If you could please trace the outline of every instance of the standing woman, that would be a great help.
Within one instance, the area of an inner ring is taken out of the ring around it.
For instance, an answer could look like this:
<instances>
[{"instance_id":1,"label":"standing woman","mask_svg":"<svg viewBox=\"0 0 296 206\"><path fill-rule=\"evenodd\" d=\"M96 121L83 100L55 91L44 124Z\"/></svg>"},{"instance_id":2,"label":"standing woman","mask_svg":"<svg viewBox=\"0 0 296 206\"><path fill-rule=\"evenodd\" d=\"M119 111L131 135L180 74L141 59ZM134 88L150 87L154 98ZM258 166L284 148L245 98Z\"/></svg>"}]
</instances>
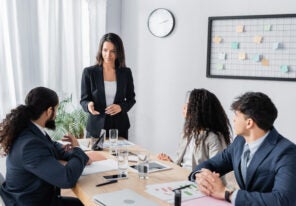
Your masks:
<instances>
[{"instance_id":1,"label":"standing woman","mask_svg":"<svg viewBox=\"0 0 296 206\"><path fill-rule=\"evenodd\" d=\"M231 140L230 131L231 126L224 110L218 98L212 93L205 89L194 89L190 94L188 104L184 108L183 114L185 115L185 121L183 135L180 141L176 158L175 163L190 170L202 162L211 158L224 149L229 145ZM162 153L158 155L159 159L167 161L173 161L167 154Z\"/></svg>"},{"instance_id":2,"label":"standing woman","mask_svg":"<svg viewBox=\"0 0 296 206\"><path fill-rule=\"evenodd\" d=\"M119 136L128 139L128 131L130 124L127 113L135 103L135 94L132 73L130 69L125 66L125 56L123 44L121 38L117 35L113 33L107 33L101 39L96 59L98 64L85 68L82 75L81 88L81 99L80 103L85 111L89 113L89 116L86 129L88 133L88 136L99 137L101 129L118 129L119 133Z\"/></svg>"}]
</instances>

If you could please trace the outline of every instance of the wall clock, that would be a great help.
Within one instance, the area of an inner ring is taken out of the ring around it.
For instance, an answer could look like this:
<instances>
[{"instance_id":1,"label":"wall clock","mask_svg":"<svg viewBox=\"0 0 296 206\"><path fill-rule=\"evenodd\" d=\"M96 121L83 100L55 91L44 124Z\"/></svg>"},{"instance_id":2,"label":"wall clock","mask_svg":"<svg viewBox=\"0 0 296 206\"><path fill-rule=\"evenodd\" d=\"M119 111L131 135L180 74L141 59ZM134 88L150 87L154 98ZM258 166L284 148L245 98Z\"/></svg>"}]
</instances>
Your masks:
<instances>
[{"instance_id":1,"label":"wall clock","mask_svg":"<svg viewBox=\"0 0 296 206\"><path fill-rule=\"evenodd\" d=\"M167 9L163 8L160 8L153 10L150 14L148 18L148 28L151 33L152 34L157 37L165 37L169 35L173 30L175 25L175 20L174 15Z\"/></svg>"}]
</instances>

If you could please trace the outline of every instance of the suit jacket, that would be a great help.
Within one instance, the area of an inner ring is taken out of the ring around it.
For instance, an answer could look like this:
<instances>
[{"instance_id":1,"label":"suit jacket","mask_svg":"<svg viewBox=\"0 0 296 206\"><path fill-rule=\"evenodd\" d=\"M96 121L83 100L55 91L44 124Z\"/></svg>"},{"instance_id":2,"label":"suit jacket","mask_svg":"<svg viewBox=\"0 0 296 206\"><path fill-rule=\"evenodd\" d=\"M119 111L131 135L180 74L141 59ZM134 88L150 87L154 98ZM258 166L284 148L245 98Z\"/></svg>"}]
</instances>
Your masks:
<instances>
[{"instance_id":1,"label":"suit jacket","mask_svg":"<svg viewBox=\"0 0 296 206\"><path fill-rule=\"evenodd\" d=\"M103 66L95 65L90 67L85 68L82 75L81 88L81 99L80 103L84 110L84 111L88 112L88 103L93 100L94 104L95 110L99 111L100 115L94 115L90 114L88 119L86 128L90 135L97 137L100 135L100 131L104 126L106 114L105 113L106 103L103 72ZM127 113L130 109L135 103L135 96L133 80L132 74L130 68L116 68L116 74L117 88L114 103L120 105L122 110L121 112L115 115L111 116L112 120L112 127L121 130L127 130L130 126L129 119Z\"/></svg>"},{"instance_id":2,"label":"suit jacket","mask_svg":"<svg viewBox=\"0 0 296 206\"><path fill-rule=\"evenodd\" d=\"M216 171L222 175L231 171L234 170L235 176L240 188L238 191L235 203L236 206L248 205L249 206L265 206L269 205L276 206L295 206L296 204L295 186L296 178L296 145L283 137L273 128L254 155L248 167L247 174L246 185L243 181L240 170L240 162L245 142L244 138L240 136L236 137L233 143L221 153L220 153L211 159L197 166L193 172L189 177L192 181L194 172L202 168L206 168L212 171Z\"/></svg>"},{"instance_id":3,"label":"suit jacket","mask_svg":"<svg viewBox=\"0 0 296 206\"><path fill-rule=\"evenodd\" d=\"M7 169L6 176L6 180L0 189L0 193L4 201L7 206L44 206L55 205L56 197L56 188L70 188L75 185L83 170L89 158L80 148L75 148L70 152L65 152L61 144L52 141L49 137L44 135L33 123L29 123L28 128L23 131L16 139L7 157L6 163ZM64 167L58 160L64 160L68 161Z\"/></svg>"},{"instance_id":4,"label":"suit jacket","mask_svg":"<svg viewBox=\"0 0 296 206\"><path fill-rule=\"evenodd\" d=\"M220 136L220 137L214 133L210 131L205 139L206 132L202 132L197 138L201 138L202 140L199 145L194 147L194 151L192 155L192 168L194 168L199 164L206 160L210 159L225 148L226 148L226 144L224 140L225 139ZM177 164L181 166L184 156L189 143L187 138L182 137L181 141L180 141L177 153L176 165Z\"/></svg>"}]
</instances>

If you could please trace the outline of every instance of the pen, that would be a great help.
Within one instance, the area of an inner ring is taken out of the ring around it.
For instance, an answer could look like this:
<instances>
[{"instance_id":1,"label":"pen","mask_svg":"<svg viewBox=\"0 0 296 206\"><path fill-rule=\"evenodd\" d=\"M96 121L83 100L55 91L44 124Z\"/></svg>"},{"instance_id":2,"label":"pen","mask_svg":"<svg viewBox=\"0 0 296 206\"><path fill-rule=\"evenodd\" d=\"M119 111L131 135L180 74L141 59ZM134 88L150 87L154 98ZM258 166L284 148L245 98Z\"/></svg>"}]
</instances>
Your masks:
<instances>
[{"instance_id":1,"label":"pen","mask_svg":"<svg viewBox=\"0 0 296 206\"><path fill-rule=\"evenodd\" d=\"M112 180L110 181L98 184L95 186L97 187L105 185L115 183L119 181L117 180Z\"/></svg>"},{"instance_id":2,"label":"pen","mask_svg":"<svg viewBox=\"0 0 296 206\"><path fill-rule=\"evenodd\" d=\"M183 186L172 190L174 193L174 191L184 189L191 186L193 184L188 184L190 185Z\"/></svg>"}]
</instances>

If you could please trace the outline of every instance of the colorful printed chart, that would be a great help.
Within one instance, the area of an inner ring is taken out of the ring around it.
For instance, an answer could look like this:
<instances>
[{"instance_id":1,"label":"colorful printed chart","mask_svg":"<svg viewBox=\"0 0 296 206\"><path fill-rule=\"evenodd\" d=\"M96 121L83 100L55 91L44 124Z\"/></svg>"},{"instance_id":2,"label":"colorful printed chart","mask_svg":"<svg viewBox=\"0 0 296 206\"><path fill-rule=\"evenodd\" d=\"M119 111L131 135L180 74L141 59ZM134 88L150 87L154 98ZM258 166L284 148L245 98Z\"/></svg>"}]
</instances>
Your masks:
<instances>
[{"instance_id":1,"label":"colorful printed chart","mask_svg":"<svg viewBox=\"0 0 296 206\"><path fill-rule=\"evenodd\" d=\"M174 201L174 194L173 190L184 186L191 185L181 190L182 192L182 201L190 200L193 199L203 197L204 195L197 190L197 186L194 182L186 181L178 181L176 182L172 182L159 184L155 184L147 185L146 188L146 192L160 199L168 202L171 203Z\"/></svg>"}]
</instances>

